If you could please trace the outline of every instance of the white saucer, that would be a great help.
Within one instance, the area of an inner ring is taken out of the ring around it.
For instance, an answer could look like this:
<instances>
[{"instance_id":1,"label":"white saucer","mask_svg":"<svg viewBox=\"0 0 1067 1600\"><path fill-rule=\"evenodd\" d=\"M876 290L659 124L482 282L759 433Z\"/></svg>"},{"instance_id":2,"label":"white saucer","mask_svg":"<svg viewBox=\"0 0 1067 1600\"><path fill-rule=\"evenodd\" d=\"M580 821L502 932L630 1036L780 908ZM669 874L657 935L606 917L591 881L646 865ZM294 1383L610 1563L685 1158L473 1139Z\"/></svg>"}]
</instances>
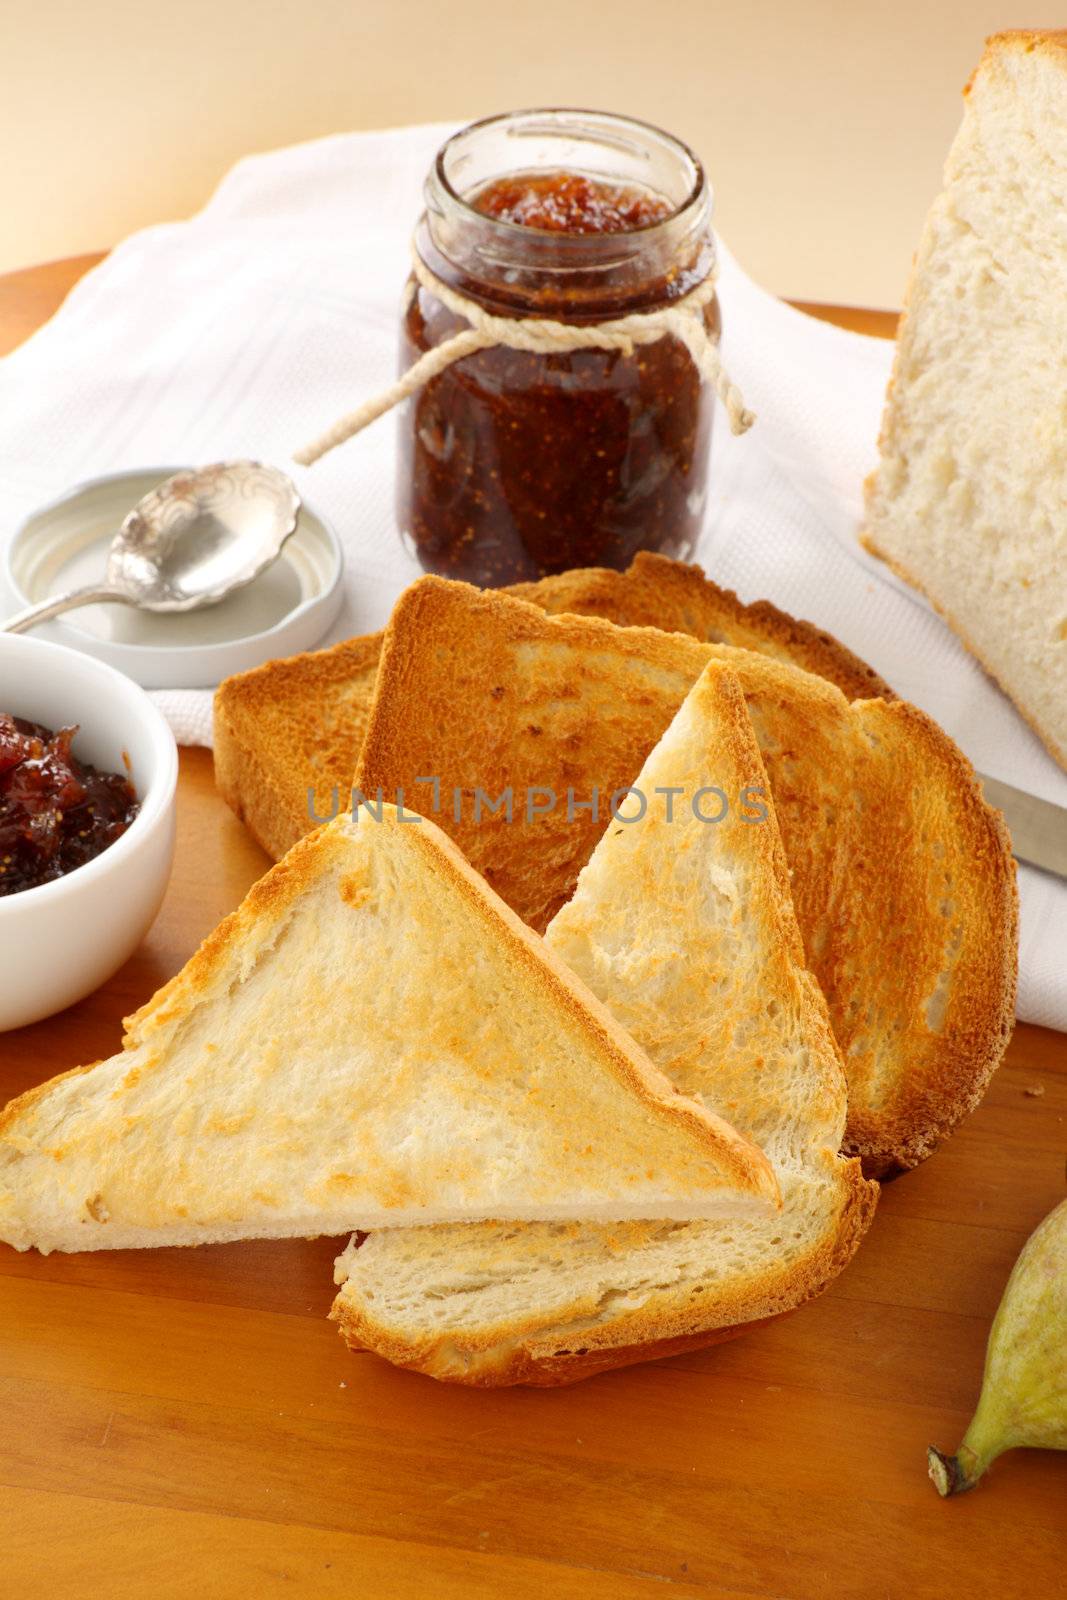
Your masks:
<instances>
[{"instance_id":1,"label":"white saucer","mask_svg":"<svg viewBox=\"0 0 1067 1600\"><path fill-rule=\"evenodd\" d=\"M148 689L213 687L224 677L275 657L311 649L327 631L341 606L343 558L338 538L328 523L305 503L295 530L276 562L252 583L215 606L184 614L154 614L119 604L87 606L34 629L34 636L76 648L109 663ZM88 481L30 515L16 530L3 554L3 574L14 611L63 591L103 577L107 548L124 517L142 496L180 468L141 468Z\"/></svg>"}]
</instances>

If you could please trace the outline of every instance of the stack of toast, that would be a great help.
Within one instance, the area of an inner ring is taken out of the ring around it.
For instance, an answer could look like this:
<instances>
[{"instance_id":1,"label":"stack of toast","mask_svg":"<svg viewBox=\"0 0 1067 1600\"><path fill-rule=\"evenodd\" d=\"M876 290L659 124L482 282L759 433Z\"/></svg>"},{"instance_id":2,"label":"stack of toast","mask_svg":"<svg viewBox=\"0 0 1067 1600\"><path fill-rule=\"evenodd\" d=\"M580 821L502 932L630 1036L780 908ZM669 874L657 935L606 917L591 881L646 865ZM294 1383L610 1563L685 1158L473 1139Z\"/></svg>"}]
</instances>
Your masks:
<instances>
[{"instance_id":1,"label":"stack of toast","mask_svg":"<svg viewBox=\"0 0 1067 1600\"><path fill-rule=\"evenodd\" d=\"M567 816L567 788L609 795L631 782L709 659L725 661L738 673L769 777L808 963L823 989L850 1079L847 1151L862 1156L867 1174L880 1178L917 1165L978 1101L1006 1045L1014 1015L1017 937L1015 871L1002 818L986 805L969 764L944 732L829 636L763 602L746 607L691 566L643 553L626 573L583 568L502 593L427 578L408 588L384 633L257 669L223 683L216 698L215 761L219 790L268 852L277 858L357 789L404 791L413 810L432 808L434 788L417 780L439 778L437 820L501 897L539 932L567 900L605 825L587 809ZM561 803L527 822L523 804L510 821L484 804L474 822L474 788L494 798L507 786L552 788ZM450 792L458 785L465 797L457 819Z\"/></svg>"},{"instance_id":2,"label":"stack of toast","mask_svg":"<svg viewBox=\"0 0 1067 1600\"><path fill-rule=\"evenodd\" d=\"M566 1382L608 1367L702 1345L793 1308L822 1290L848 1262L873 1214L877 1182L920 1162L979 1098L1004 1049L1013 1015L1016 939L1015 874L1004 828L947 736L830 638L764 604L747 608L693 568L645 555L626 573L581 570L500 594L426 577L403 594L384 634L261 668L223 684L216 699L216 769L220 790L278 862L178 975L131 1021L119 1055L22 1096L0 1118L0 1236L20 1248L77 1249L354 1232L338 1263L334 1316L348 1341L439 1377L473 1384Z\"/></svg>"}]
</instances>

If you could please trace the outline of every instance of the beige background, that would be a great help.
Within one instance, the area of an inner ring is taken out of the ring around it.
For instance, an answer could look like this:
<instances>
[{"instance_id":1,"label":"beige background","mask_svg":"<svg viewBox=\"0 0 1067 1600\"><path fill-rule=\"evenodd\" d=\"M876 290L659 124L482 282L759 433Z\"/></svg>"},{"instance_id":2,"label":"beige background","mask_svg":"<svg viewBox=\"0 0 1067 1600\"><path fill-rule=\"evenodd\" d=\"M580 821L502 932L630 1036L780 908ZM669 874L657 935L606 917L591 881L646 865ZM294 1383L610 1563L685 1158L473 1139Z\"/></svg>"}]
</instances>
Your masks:
<instances>
[{"instance_id":1,"label":"beige background","mask_svg":"<svg viewBox=\"0 0 1067 1600\"><path fill-rule=\"evenodd\" d=\"M898 304L921 221L960 113L959 93L988 33L1001 26L1052 24L1049 15L1013 15L1000 0L810 0L805 6L782 0L453 0L170 0L0 0L4 138L0 185L0 269L107 246L139 226L192 213L238 156L343 129L476 116L524 104L583 104L633 112L661 123L696 145L714 180L721 233L754 275L783 295L883 306Z\"/></svg>"}]
</instances>

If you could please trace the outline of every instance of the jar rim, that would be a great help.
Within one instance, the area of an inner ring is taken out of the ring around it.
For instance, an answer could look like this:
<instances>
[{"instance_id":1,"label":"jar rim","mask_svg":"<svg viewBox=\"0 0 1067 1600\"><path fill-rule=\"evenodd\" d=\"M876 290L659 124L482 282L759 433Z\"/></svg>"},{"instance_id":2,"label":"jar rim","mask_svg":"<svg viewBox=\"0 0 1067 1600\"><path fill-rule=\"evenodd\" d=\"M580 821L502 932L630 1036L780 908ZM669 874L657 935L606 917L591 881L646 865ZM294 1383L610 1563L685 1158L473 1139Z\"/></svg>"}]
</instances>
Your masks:
<instances>
[{"instance_id":1,"label":"jar rim","mask_svg":"<svg viewBox=\"0 0 1067 1600\"><path fill-rule=\"evenodd\" d=\"M627 238L654 239L658 233L677 227L679 220L705 203L711 210L713 195L703 164L693 149L677 136L657 124L633 116L585 107L533 107L492 114L469 123L453 132L438 149L433 166L433 174L447 198L483 227L488 224L504 238L559 237L548 231L482 213L454 185L447 171L448 156L459 141L496 125L538 118L589 118L604 126L643 131L674 151L692 167L692 179L687 194L663 217L607 236L597 233L565 235L569 250L602 248L606 236L618 241ZM632 142L619 139L620 148L632 147ZM529 131L551 132L547 127L538 130L534 124Z\"/></svg>"}]
</instances>

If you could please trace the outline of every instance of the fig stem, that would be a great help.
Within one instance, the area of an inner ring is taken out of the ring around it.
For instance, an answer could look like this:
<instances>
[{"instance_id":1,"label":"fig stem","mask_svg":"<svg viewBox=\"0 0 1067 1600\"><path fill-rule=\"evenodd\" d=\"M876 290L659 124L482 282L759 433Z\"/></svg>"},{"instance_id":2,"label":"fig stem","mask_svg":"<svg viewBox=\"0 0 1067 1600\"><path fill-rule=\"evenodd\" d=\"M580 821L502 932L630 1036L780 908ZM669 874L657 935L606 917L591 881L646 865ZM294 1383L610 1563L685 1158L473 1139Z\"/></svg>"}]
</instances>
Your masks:
<instances>
[{"instance_id":1,"label":"fig stem","mask_svg":"<svg viewBox=\"0 0 1067 1600\"><path fill-rule=\"evenodd\" d=\"M946 1455L930 1445L927 1451L928 1474L942 1497L948 1497L966 1492L975 1487L982 1473L982 1465L973 1451L962 1445L957 1455Z\"/></svg>"}]
</instances>

